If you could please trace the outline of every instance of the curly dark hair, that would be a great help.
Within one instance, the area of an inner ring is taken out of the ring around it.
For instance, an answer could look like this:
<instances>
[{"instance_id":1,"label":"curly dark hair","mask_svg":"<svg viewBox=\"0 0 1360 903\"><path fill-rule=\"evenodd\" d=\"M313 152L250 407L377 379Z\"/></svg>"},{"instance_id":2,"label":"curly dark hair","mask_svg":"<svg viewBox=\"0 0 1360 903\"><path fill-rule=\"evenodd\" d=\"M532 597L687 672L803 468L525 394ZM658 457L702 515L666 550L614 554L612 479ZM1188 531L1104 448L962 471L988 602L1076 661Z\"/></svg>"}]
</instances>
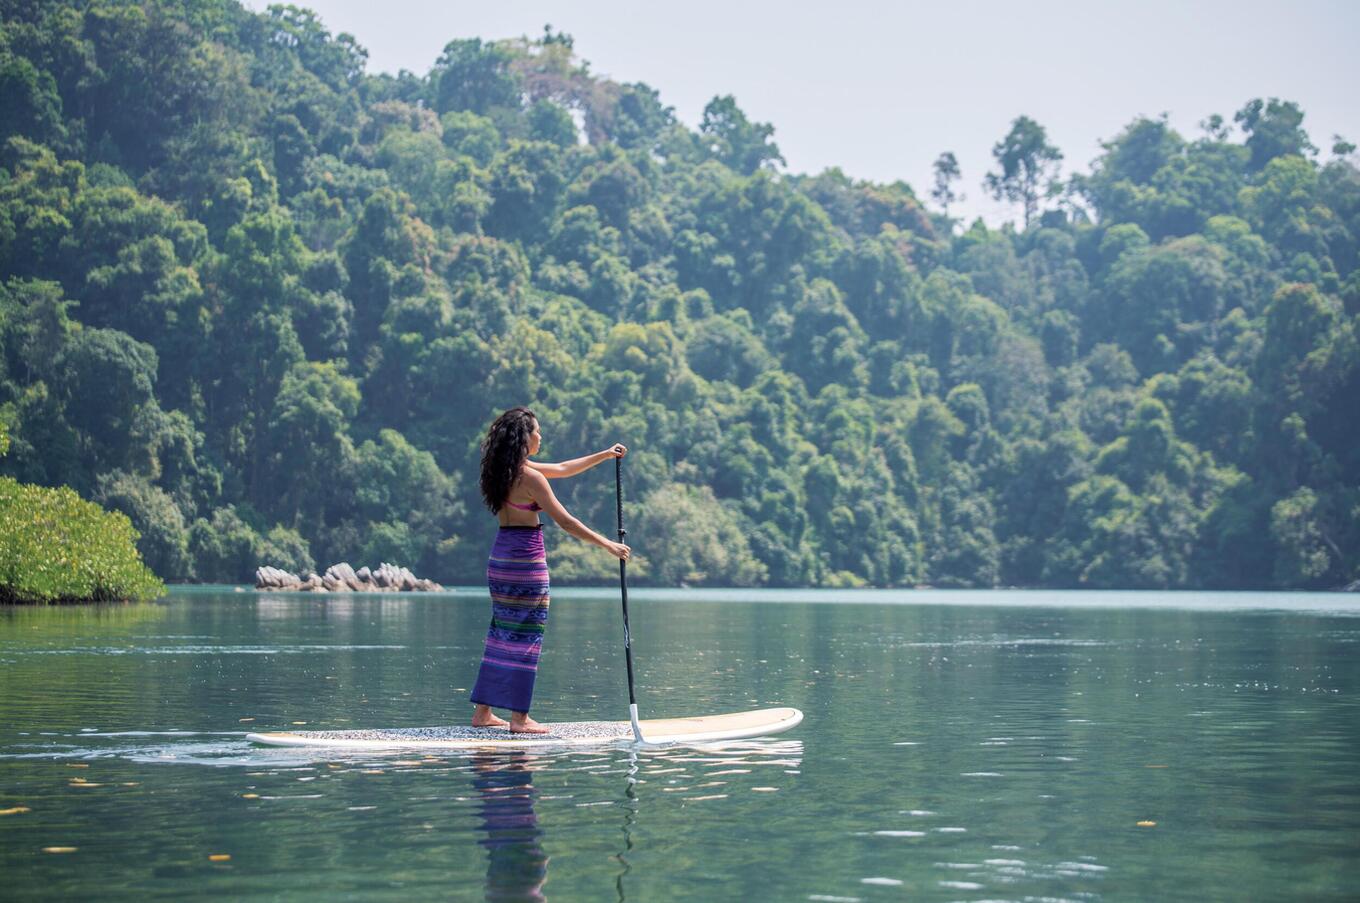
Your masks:
<instances>
[{"instance_id":1,"label":"curly dark hair","mask_svg":"<svg viewBox=\"0 0 1360 903\"><path fill-rule=\"evenodd\" d=\"M498 513L507 501L512 486L529 454L530 439L537 421L536 415L530 409L520 406L505 411L492 423L482 444L480 488L485 503L492 513Z\"/></svg>"}]
</instances>

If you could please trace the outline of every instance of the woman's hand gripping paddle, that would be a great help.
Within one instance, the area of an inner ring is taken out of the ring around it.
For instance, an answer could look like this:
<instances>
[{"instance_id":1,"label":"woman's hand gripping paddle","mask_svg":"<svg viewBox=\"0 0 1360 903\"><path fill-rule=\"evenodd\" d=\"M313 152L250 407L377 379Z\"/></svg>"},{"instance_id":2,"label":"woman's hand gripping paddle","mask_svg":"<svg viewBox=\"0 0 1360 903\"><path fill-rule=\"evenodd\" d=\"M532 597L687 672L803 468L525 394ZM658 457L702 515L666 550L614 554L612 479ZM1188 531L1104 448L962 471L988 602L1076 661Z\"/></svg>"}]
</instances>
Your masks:
<instances>
[{"instance_id":1,"label":"woman's hand gripping paddle","mask_svg":"<svg viewBox=\"0 0 1360 903\"><path fill-rule=\"evenodd\" d=\"M636 742L641 743L645 742L639 725L637 704L635 698L634 676L629 625L626 573L626 560L619 559L621 595L628 683L630 720ZM616 456L616 500L618 531L618 541L623 544L626 534L623 523L623 518L621 478L622 458Z\"/></svg>"}]
</instances>

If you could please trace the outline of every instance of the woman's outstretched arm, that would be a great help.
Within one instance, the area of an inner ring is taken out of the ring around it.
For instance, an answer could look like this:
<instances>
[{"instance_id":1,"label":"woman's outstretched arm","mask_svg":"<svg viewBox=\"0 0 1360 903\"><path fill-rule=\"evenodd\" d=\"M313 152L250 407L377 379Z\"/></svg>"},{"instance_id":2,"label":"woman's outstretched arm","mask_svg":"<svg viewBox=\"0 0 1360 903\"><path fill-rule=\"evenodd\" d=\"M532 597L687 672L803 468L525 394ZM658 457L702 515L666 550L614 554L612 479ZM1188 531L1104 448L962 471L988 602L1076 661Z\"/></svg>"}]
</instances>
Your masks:
<instances>
[{"instance_id":1,"label":"woman's outstretched arm","mask_svg":"<svg viewBox=\"0 0 1360 903\"><path fill-rule=\"evenodd\" d=\"M545 476L533 471L524 474L521 485L533 501L538 503L543 510L566 532L580 539L599 545L616 557L626 561L630 555L630 548L625 544L612 541L586 526L569 512L556 498Z\"/></svg>"},{"instance_id":2,"label":"woman's outstretched arm","mask_svg":"<svg viewBox=\"0 0 1360 903\"><path fill-rule=\"evenodd\" d=\"M526 466L542 474L549 479L558 479L573 476L610 459L624 456L628 450L621 444L616 444L610 448L587 456L558 463L537 462L526 459Z\"/></svg>"}]
</instances>

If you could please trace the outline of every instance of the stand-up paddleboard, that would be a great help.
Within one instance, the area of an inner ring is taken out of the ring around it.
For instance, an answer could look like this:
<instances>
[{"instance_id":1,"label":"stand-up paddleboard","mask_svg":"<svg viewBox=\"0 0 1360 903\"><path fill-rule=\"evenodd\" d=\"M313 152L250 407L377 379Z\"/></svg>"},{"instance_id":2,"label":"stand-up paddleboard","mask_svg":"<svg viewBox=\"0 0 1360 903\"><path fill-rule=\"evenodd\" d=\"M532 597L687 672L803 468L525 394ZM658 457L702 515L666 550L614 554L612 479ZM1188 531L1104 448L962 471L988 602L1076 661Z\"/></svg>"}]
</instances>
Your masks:
<instances>
[{"instance_id":1,"label":"stand-up paddleboard","mask_svg":"<svg viewBox=\"0 0 1360 903\"><path fill-rule=\"evenodd\" d=\"M632 724L628 721L592 721L549 724L550 734L512 733L505 729L459 726L363 730L248 733L247 739L256 743L278 746L310 746L340 748L378 748L527 749L555 747L617 746L635 743ZM802 722L803 714L797 708L784 707L698 717L643 720L639 723L646 744L672 744L753 738L787 731Z\"/></svg>"}]
</instances>

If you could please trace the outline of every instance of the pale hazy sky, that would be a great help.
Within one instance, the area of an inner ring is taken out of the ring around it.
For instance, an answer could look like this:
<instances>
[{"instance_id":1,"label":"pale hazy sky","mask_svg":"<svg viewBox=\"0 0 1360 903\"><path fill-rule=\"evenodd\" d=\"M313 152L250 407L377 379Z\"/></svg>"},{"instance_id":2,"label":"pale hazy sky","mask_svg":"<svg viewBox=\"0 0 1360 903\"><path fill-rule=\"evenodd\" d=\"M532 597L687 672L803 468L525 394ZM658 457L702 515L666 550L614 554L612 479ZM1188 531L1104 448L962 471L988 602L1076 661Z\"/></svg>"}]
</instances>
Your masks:
<instances>
[{"instance_id":1,"label":"pale hazy sky","mask_svg":"<svg viewBox=\"0 0 1360 903\"><path fill-rule=\"evenodd\" d=\"M980 181L993 164L991 149L1021 113L1037 120L1064 154L1063 173L1087 171L1100 146L1138 115L1169 114L1172 125L1188 137L1199 136L1198 122L1215 112L1229 119L1248 99L1277 97L1298 102L1305 112L1304 126L1326 160L1336 132L1360 145L1360 3L1355 0L1215 0L1211 2L1061 0L1010 2L753 2L690 0L660 3L585 0L563 4L531 0L312 0L296 3L315 10L332 32L350 32L369 52L369 71L427 71L447 41L456 38L538 36L546 23L574 37L577 55L590 62L592 72L623 82L645 81L693 128L713 95L733 94L750 119L772 123L789 172L814 173L836 165L852 177L877 181L906 180L926 200L932 184L931 165L940 152L952 149L959 161L966 200L951 211L997 224L1019 213L985 196ZM247 7L262 11L264 0L247 0Z\"/></svg>"}]
</instances>

